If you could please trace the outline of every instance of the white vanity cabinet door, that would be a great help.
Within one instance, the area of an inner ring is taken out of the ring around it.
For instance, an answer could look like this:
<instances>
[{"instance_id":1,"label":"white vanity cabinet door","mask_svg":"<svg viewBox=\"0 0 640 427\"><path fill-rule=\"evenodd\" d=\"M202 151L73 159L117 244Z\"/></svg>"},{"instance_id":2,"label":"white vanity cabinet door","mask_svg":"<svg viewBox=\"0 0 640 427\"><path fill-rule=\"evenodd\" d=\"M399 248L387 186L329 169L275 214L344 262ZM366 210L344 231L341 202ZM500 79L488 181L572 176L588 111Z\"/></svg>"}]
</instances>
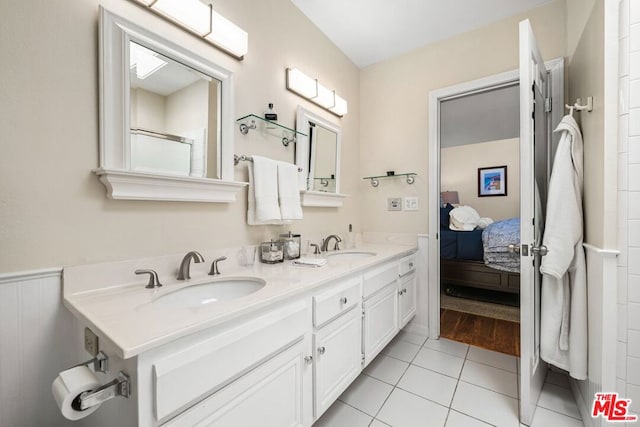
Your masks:
<instances>
[{"instance_id":1,"label":"white vanity cabinet door","mask_svg":"<svg viewBox=\"0 0 640 427\"><path fill-rule=\"evenodd\" d=\"M149 400L141 411L150 414L159 425L164 423L189 407L199 407L201 402L209 396L214 396L253 370L270 362L274 357L300 342L305 343L308 357L311 352L310 307L307 300L299 300L236 324L218 333L205 332L202 338L188 337L157 350L155 355L147 355L148 361L140 365L141 384L148 384L154 401ZM312 416L312 400L309 396L307 412ZM309 382L308 395L313 384Z\"/></svg>"},{"instance_id":2,"label":"white vanity cabinet door","mask_svg":"<svg viewBox=\"0 0 640 427\"><path fill-rule=\"evenodd\" d=\"M416 312L416 287L417 279L415 271L412 271L399 279L398 291L399 309L399 328L402 328L412 319Z\"/></svg>"},{"instance_id":3,"label":"white vanity cabinet door","mask_svg":"<svg viewBox=\"0 0 640 427\"><path fill-rule=\"evenodd\" d=\"M364 317L364 346L365 366L369 364L378 354L391 340L395 336L399 329L398 324L398 293L397 282L394 280L377 293L363 302Z\"/></svg>"},{"instance_id":4,"label":"white vanity cabinet door","mask_svg":"<svg viewBox=\"0 0 640 427\"><path fill-rule=\"evenodd\" d=\"M181 414L164 425L166 427L226 427L238 426L283 427L306 426L311 425L310 414L305 409L305 400L311 390L312 366L305 361L307 354L305 342L300 341L206 399Z\"/></svg>"},{"instance_id":5,"label":"white vanity cabinet door","mask_svg":"<svg viewBox=\"0 0 640 427\"><path fill-rule=\"evenodd\" d=\"M322 328L314 334L314 383L315 399L314 411L315 419L319 418L335 401L359 374L362 368L362 310L359 302L356 306Z\"/></svg>"}]
</instances>

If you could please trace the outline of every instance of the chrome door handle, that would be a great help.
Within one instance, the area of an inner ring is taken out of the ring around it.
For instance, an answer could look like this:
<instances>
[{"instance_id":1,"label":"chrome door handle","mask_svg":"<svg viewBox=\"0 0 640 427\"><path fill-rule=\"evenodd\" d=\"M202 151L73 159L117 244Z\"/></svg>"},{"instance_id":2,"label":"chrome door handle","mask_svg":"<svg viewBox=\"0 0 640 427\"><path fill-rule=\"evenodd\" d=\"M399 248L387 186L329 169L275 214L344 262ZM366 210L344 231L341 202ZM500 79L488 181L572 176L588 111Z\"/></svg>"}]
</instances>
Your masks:
<instances>
[{"instance_id":1,"label":"chrome door handle","mask_svg":"<svg viewBox=\"0 0 640 427\"><path fill-rule=\"evenodd\" d=\"M531 248L531 252L538 255L543 256L547 255L549 251L548 252L548 248L544 245L539 245L541 246L532 246Z\"/></svg>"},{"instance_id":2,"label":"chrome door handle","mask_svg":"<svg viewBox=\"0 0 640 427\"><path fill-rule=\"evenodd\" d=\"M321 356L322 355L324 354L326 350L324 346L318 348L318 352Z\"/></svg>"},{"instance_id":3,"label":"chrome door handle","mask_svg":"<svg viewBox=\"0 0 640 427\"><path fill-rule=\"evenodd\" d=\"M313 359L313 357L311 356L306 356L305 358L304 356L304 360L309 366L312 363Z\"/></svg>"},{"instance_id":4,"label":"chrome door handle","mask_svg":"<svg viewBox=\"0 0 640 427\"><path fill-rule=\"evenodd\" d=\"M515 253L520 253L520 246L518 245L510 244L507 246L508 252Z\"/></svg>"}]
</instances>

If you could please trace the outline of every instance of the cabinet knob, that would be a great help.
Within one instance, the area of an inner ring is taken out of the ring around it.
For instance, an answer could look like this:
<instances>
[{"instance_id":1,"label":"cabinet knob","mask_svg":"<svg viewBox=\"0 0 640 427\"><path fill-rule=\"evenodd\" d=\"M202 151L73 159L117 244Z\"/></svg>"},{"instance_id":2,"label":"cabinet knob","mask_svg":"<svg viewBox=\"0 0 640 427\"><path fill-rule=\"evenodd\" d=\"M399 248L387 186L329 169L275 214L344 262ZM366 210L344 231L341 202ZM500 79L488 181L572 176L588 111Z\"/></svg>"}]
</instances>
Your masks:
<instances>
[{"instance_id":1,"label":"cabinet knob","mask_svg":"<svg viewBox=\"0 0 640 427\"><path fill-rule=\"evenodd\" d=\"M347 304L348 300L347 297L342 297L340 300L341 303L343 304Z\"/></svg>"},{"instance_id":2,"label":"cabinet knob","mask_svg":"<svg viewBox=\"0 0 640 427\"><path fill-rule=\"evenodd\" d=\"M405 288L403 288L403 293L406 293L407 291L407 289Z\"/></svg>"},{"instance_id":3,"label":"cabinet knob","mask_svg":"<svg viewBox=\"0 0 640 427\"><path fill-rule=\"evenodd\" d=\"M313 357L311 356L306 356L305 358L304 356L304 360L309 366L312 363L313 359Z\"/></svg>"},{"instance_id":4,"label":"cabinet knob","mask_svg":"<svg viewBox=\"0 0 640 427\"><path fill-rule=\"evenodd\" d=\"M318 352L321 356L322 355L324 354L326 350L324 346L318 348Z\"/></svg>"},{"instance_id":5,"label":"cabinet knob","mask_svg":"<svg viewBox=\"0 0 640 427\"><path fill-rule=\"evenodd\" d=\"M413 262L410 262L409 265L410 268L413 268L414 264Z\"/></svg>"}]
</instances>

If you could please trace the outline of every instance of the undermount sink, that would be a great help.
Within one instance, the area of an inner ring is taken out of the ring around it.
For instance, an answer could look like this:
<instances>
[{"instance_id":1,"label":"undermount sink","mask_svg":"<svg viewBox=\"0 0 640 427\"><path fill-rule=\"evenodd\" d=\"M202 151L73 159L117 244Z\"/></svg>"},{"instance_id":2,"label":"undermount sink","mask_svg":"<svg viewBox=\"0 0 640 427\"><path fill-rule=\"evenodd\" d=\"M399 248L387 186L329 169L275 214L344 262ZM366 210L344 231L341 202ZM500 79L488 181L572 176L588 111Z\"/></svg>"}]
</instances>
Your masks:
<instances>
[{"instance_id":1,"label":"undermount sink","mask_svg":"<svg viewBox=\"0 0 640 427\"><path fill-rule=\"evenodd\" d=\"M249 277L229 277L187 287L165 294L152 301L153 306L168 307L196 307L206 305L212 303L240 298L249 295L258 291L266 285L265 281L259 278Z\"/></svg>"},{"instance_id":2,"label":"undermount sink","mask_svg":"<svg viewBox=\"0 0 640 427\"><path fill-rule=\"evenodd\" d=\"M331 259L341 260L348 261L371 257L376 255L376 252L356 251L350 251L348 252L337 252L328 254L327 257Z\"/></svg>"}]
</instances>

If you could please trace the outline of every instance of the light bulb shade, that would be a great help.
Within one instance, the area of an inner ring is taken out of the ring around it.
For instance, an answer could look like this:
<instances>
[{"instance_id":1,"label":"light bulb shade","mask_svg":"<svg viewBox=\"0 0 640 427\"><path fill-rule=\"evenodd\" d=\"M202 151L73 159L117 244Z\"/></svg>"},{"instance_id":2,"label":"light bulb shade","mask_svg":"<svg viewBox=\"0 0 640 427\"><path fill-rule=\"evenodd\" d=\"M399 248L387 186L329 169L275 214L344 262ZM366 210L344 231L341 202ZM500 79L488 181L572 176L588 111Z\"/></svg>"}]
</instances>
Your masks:
<instances>
[{"instance_id":1,"label":"light bulb shade","mask_svg":"<svg viewBox=\"0 0 640 427\"><path fill-rule=\"evenodd\" d=\"M337 116L341 117L347 113L347 101L339 96L332 90L319 83L317 79L311 78L296 68L286 68L286 85L287 89L299 95L324 108Z\"/></svg>"},{"instance_id":2,"label":"light bulb shade","mask_svg":"<svg viewBox=\"0 0 640 427\"><path fill-rule=\"evenodd\" d=\"M335 95L333 91L318 83L318 95L312 100L327 109L333 108L335 105Z\"/></svg>"},{"instance_id":3,"label":"light bulb shade","mask_svg":"<svg viewBox=\"0 0 640 427\"><path fill-rule=\"evenodd\" d=\"M201 36L208 34L211 30L211 7L203 3L199 0L158 0L150 6L163 14L178 22Z\"/></svg>"},{"instance_id":4,"label":"light bulb shade","mask_svg":"<svg viewBox=\"0 0 640 427\"><path fill-rule=\"evenodd\" d=\"M306 98L315 98L317 95L317 81L308 76L296 68L291 69L287 69L287 89L288 89Z\"/></svg>"},{"instance_id":5,"label":"light bulb shade","mask_svg":"<svg viewBox=\"0 0 640 427\"><path fill-rule=\"evenodd\" d=\"M446 205L448 203L453 205L454 204L459 204L459 196L457 191L443 191L445 192L441 192L441 197L442 203Z\"/></svg>"},{"instance_id":6,"label":"light bulb shade","mask_svg":"<svg viewBox=\"0 0 640 427\"><path fill-rule=\"evenodd\" d=\"M341 97L337 95L335 95L335 107L329 109L334 113L339 116L343 116L347 114L348 110L347 105L347 101Z\"/></svg>"},{"instance_id":7,"label":"light bulb shade","mask_svg":"<svg viewBox=\"0 0 640 427\"><path fill-rule=\"evenodd\" d=\"M248 50L248 33L215 11L212 12L212 20L211 33L204 38L208 40L239 57L244 56Z\"/></svg>"}]
</instances>

